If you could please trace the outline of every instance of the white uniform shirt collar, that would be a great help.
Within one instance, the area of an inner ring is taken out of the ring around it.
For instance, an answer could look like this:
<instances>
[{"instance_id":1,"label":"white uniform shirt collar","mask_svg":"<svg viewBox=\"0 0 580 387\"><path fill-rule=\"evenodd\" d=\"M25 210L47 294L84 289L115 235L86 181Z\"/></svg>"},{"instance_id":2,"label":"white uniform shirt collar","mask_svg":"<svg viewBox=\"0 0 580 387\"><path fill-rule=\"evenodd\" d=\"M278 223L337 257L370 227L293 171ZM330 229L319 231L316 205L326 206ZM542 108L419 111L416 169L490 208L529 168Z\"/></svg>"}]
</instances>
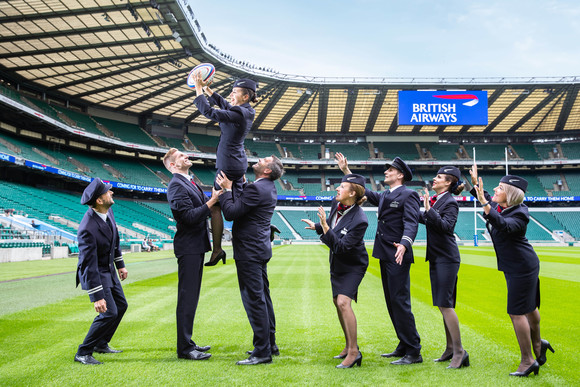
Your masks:
<instances>
[{"instance_id":1,"label":"white uniform shirt collar","mask_svg":"<svg viewBox=\"0 0 580 387\"><path fill-rule=\"evenodd\" d=\"M94 207L93 210L105 223L107 219L107 214L105 214L98 212Z\"/></svg>"},{"instance_id":2,"label":"white uniform shirt collar","mask_svg":"<svg viewBox=\"0 0 580 387\"><path fill-rule=\"evenodd\" d=\"M189 181L192 181L193 180L192 176L188 175L190 174L178 173L174 173L180 175L184 177Z\"/></svg>"}]
</instances>

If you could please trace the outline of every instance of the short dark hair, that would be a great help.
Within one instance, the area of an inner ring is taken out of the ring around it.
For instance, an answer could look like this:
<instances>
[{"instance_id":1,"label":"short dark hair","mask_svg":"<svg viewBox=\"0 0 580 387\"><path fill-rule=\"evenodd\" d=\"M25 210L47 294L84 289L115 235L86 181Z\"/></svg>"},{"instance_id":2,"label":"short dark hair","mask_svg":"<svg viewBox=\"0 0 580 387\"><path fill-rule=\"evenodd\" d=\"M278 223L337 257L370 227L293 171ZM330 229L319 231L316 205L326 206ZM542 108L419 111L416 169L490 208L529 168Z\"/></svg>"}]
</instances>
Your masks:
<instances>
[{"instance_id":1,"label":"short dark hair","mask_svg":"<svg viewBox=\"0 0 580 387\"><path fill-rule=\"evenodd\" d=\"M269 163L268 167L271 171L269 178L270 180L274 181L280 178L284 173L284 168L282 163L280 159L274 155L271 155L271 156L273 160Z\"/></svg>"}]
</instances>

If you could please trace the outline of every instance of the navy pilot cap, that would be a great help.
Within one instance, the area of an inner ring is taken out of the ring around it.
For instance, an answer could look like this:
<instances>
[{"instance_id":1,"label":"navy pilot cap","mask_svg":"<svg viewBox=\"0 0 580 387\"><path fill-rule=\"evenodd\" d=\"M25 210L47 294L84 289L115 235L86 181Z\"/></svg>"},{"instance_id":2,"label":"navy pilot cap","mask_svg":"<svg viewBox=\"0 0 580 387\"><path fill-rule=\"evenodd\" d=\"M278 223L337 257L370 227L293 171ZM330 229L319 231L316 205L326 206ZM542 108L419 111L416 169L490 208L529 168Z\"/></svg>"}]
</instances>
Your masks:
<instances>
[{"instance_id":1,"label":"navy pilot cap","mask_svg":"<svg viewBox=\"0 0 580 387\"><path fill-rule=\"evenodd\" d=\"M525 193L527 189L528 185L528 181L523 178L515 175L507 175L503 177L502 177L500 181L502 183L508 184L516 187L520 189Z\"/></svg>"},{"instance_id":2,"label":"navy pilot cap","mask_svg":"<svg viewBox=\"0 0 580 387\"><path fill-rule=\"evenodd\" d=\"M256 92L257 85L256 82L250 79L239 79L234 82L233 87L239 87L248 89L254 91L252 92Z\"/></svg>"},{"instance_id":3,"label":"navy pilot cap","mask_svg":"<svg viewBox=\"0 0 580 387\"><path fill-rule=\"evenodd\" d=\"M346 182L354 184L358 184L364 188L365 186L366 179L362 176L357 174L348 174L344 176L343 175L342 182Z\"/></svg>"},{"instance_id":4,"label":"navy pilot cap","mask_svg":"<svg viewBox=\"0 0 580 387\"><path fill-rule=\"evenodd\" d=\"M106 193L112 188L112 185L107 183L107 184L103 183L101 179L97 177L87 186L83 192L81 200L81 204L85 205L89 204L93 204L97 199L97 198Z\"/></svg>"},{"instance_id":5,"label":"navy pilot cap","mask_svg":"<svg viewBox=\"0 0 580 387\"><path fill-rule=\"evenodd\" d=\"M404 176L404 181L411 181L413 177L412 171L411 170L407 164L400 158L399 157L395 157L395 158L391 163L387 163L385 166L386 169L390 168L391 166L395 168L401 172Z\"/></svg>"}]
</instances>

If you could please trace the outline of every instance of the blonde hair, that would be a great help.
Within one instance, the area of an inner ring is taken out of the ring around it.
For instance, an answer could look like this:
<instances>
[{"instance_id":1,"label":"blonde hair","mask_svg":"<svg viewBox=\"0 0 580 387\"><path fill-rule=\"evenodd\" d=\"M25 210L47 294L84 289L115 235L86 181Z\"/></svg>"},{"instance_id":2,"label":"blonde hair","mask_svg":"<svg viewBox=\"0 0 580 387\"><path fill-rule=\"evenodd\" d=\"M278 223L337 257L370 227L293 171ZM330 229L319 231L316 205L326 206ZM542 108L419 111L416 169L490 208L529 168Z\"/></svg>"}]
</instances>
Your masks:
<instances>
[{"instance_id":1,"label":"blonde hair","mask_svg":"<svg viewBox=\"0 0 580 387\"><path fill-rule=\"evenodd\" d=\"M506 203L508 207L520 204L523 202L525 195L524 191L510 184L501 183L499 184L506 194Z\"/></svg>"},{"instance_id":2,"label":"blonde hair","mask_svg":"<svg viewBox=\"0 0 580 387\"><path fill-rule=\"evenodd\" d=\"M169 166L169 164L175 160L175 154L178 150L175 148L170 148L168 152L164 155L162 160L164 165L168 171L172 172Z\"/></svg>"},{"instance_id":3,"label":"blonde hair","mask_svg":"<svg viewBox=\"0 0 580 387\"><path fill-rule=\"evenodd\" d=\"M351 190L355 192L355 203L360 206L361 206L367 201L367 197L365 195L365 187L362 186L358 184L350 183Z\"/></svg>"}]
</instances>

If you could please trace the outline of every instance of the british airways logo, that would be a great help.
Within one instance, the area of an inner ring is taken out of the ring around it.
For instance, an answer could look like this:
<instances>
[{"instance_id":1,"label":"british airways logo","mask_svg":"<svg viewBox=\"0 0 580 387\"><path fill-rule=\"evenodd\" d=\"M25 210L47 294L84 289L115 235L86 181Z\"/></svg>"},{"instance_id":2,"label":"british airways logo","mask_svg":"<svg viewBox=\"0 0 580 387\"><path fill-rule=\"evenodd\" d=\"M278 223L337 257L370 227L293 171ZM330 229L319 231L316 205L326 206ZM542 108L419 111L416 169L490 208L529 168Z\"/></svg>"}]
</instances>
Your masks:
<instances>
[{"instance_id":1,"label":"british airways logo","mask_svg":"<svg viewBox=\"0 0 580 387\"><path fill-rule=\"evenodd\" d=\"M399 125L488 125L487 99L487 92L483 91L457 92L441 91L399 91Z\"/></svg>"},{"instance_id":2,"label":"british airways logo","mask_svg":"<svg viewBox=\"0 0 580 387\"><path fill-rule=\"evenodd\" d=\"M476 95L472 94L453 94L449 95L434 95L433 97L442 99L451 100L469 100L466 102L462 103L462 105L471 107L472 106L476 105L479 101L478 97Z\"/></svg>"}]
</instances>

